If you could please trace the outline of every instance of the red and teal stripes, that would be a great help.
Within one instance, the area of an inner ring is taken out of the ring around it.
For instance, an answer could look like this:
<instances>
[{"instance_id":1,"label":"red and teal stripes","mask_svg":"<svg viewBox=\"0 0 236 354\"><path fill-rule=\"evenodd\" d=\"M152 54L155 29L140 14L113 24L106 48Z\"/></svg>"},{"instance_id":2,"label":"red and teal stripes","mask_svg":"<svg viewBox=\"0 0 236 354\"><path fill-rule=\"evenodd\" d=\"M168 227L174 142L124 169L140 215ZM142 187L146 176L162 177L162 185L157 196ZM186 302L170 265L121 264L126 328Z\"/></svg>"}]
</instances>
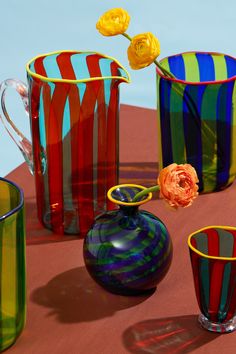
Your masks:
<instances>
[{"instance_id":1,"label":"red and teal stripes","mask_svg":"<svg viewBox=\"0 0 236 354\"><path fill-rule=\"evenodd\" d=\"M174 162L179 163L189 163L194 166L198 174L200 191L207 192L223 189L233 181L236 175L236 140L235 136L236 116L235 107L236 93L235 89L236 59L226 55L215 53L188 52L166 58L161 61L162 65L176 76L176 80L164 77L158 69L157 74L157 98L160 162L161 168Z\"/></svg>"},{"instance_id":2,"label":"red and teal stripes","mask_svg":"<svg viewBox=\"0 0 236 354\"><path fill-rule=\"evenodd\" d=\"M209 321L219 325L218 331L224 331L224 325L233 318L236 312L236 229L229 227L216 227L204 228L193 234L189 238L190 254L192 265L194 280L196 294L199 306L202 313Z\"/></svg>"},{"instance_id":3,"label":"red and teal stripes","mask_svg":"<svg viewBox=\"0 0 236 354\"><path fill-rule=\"evenodd\" d=\"M39 218L45 226L57 233L83 234L87 231L95 216L107 208L106 193L109 188L117 183L118 175L118 134L119 90L118 86L121 81L129 82L129 76L123 67L113 59L97 53L67 51L38 56L28 64L28 77L30 89L31 105L31 121L34 152L36 187Z\"/></svg>"}]
</instances>

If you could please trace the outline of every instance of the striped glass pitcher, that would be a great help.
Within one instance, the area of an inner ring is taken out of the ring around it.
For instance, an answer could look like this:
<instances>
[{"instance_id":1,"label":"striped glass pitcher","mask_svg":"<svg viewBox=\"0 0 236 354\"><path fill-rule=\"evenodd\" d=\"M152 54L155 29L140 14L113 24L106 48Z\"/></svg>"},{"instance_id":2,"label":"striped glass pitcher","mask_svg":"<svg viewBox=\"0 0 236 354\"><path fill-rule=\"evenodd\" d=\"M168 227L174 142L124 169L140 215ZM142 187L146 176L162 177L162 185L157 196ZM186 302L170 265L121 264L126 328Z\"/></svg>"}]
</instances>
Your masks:
<instances>
[{"instance_id":1,"label":"striped glass pitcher","mask_svg":"<svg viewBox=\"0 0 236 354\"><path fill-rule=\"evenodd\" d=\"M159 156L160 169L174 162L179 163L189 163L196 168L199 179L199 190L203 192L210 192L222 189L232 183L236 175L236 89L235 85L236 73L236 59L225 54L202 52L189 52L164 58L161 62L162 66L172 72L176 79L165 77L157 68L157 100L158 122Z\"/></svg>"},{"instance_id":2,"label":"striped glass pitcher","mask_svg":"<svg viewBox=\"0 0 236 354\"><path fill-rule=\"evenodd\" d=\"M4 81L1 85L2 107L2 121L23 154L35 178L38 216L43 225L57 233L79 234L83 235L87 231L96 215L110 208L109 202L106 198L106 194L109 188L117 183L118 175L118 149L119 83L130 81L129 75L125 69L113 58L94 52L60 51L37 56L27 64L28 87L20 81L11 79ZM11 120L5 106L5 92L8 87L14 87L22 98L26 111L29 112L32 137L32 144L24 137Z\"/></svg>"}]
</instances>

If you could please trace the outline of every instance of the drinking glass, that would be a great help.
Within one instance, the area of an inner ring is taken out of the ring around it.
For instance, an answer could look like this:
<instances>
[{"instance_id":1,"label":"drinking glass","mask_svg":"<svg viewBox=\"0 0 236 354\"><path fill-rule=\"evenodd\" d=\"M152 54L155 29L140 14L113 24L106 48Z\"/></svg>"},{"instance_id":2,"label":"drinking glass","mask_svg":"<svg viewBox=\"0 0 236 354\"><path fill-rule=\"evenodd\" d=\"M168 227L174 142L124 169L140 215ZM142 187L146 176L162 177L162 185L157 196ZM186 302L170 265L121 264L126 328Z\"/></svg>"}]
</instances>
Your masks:
<instances>
[{"instance_id":1,"label":"drinking glass","mask_svg":"<svg viewBox=\"0 0 236 354\"><path fill-rule=\"evenodd\" d=\"M236 239L236 228L227 226L210 226L201 229L191 234L188 239L188 243L192 267L196 296L201 313L199 316L199 322L205 328L210 331L223 333L226 332L233 332L236 328Z\"/></svg>"},{"instance_id":2,"label":"drinking glass","mask_svg":"<svg viewBox=\"0 0 236 354\"><path fill-rule=\"evenodd\" d=\"M23 194L20 188L15 184L3 178L0 178L0 352L14 343L24 328L26 313L25 262L25 232L24 203Z\"/></svg>"}]
</instances>

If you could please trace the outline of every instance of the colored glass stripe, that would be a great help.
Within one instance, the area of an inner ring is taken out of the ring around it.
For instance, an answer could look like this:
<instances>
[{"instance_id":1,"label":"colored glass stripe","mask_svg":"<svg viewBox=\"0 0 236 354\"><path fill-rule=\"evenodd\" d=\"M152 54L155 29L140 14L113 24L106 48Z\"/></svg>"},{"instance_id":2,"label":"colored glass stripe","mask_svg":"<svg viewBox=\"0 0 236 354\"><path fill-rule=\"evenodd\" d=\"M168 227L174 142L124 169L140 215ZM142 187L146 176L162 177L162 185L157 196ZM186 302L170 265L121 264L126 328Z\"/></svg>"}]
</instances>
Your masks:
<instances>
[{"instance_id":1,"label":"colored glass stripe","mask_svg":"<svg viewBox=\"0 0 236 354\"><path fill-rule=\"evenodd\" d=\"M46 139L45 122L44 112L43 97L43 90L42 88L40 92L39 109L39 127L40 139L40 143L45 150L46 148Z\"/></svg>"},{"instance_id":2,"label":"colored glass stripe","mask_svg":"<svg viewBox=\"0 0 236 354\"><path fill-rule=\"evenodd\" d=\"M34 157L34 168L35 182L37 187L36 190L37 211L39 220L43 223L44 215L46 208L45 197L46 195L45 190L46 188L44 182L44 178L42 166L42 147L40 143L40 139L39 116L39 110L40 94L42 87L36 82L29 77L28 76L29 81L30 103L29 108L30 106L30 114L34 119L31 120L32 138L32 144L34 147L33 151ZM45 107L45 93L43 90L43 104ZM46 91L47 84L46 83L45 88Z\"/></svg>"},{"instance_id":3,"label":"colored glass stripe","mask_svg":"<svg viewBox=\"0 0 236 354\"><path fill-rule=\"evenodd\" d=\"M215 80L225 80L226 77L227 79L227 67L225 57L226 56L212 55L212 59L214 63L215 76Z\"/></svg>"},{"instance_id":4,"label":"colored glass stripe","mask_svg":"<svg viewBox=\"0 0 236 354\"><path fill-rule=\"evenodd\" d=\"M86 61L87 57L87 53L82 53L79 55L75 54L71 56L71 63L73 67L73 70L77 79L80 80L91 77L90 76Z\"/></svg>"},{"instance_id":5,"label":"colored glass stripe","mask_svg":"<svg viewBox=\"0 0 236 354\"><path fill-rule=\"evenodd\" d=\"M215 80L215 73L214 62L212 58L211 54L200 53L196 53L196 56L198 63L200 78L200 82L208 81L212 81Z\"/></svg>"},{"instance_id":6,"label":"colored glass stripe","mask_svg":"<svg viewBox=\"0 0 236 354\"><path fill-rule=\"evenodd\" d=\"M44 223L48 218L51 224L50 211L50 204L49 183L48 174L49 170L48 165L48 160L46 156L45 166L46 167L43 171L41 167L41 173L35 173L36 183L37 187L36 192L37 193L39 188L39 193L41 193L41 200L37 195L37 200L39 200L38 206L38 210L42 210L42 214L44 215L44 219L41 215L40 220L43 218ZM39 126L44 123L44 128L39 129L38 133L41 141L41 132L43 132L43 138L45 139L46 145L44 149L47 157L47 145L50 143L47 139L47 132L46 127L48 122L50 118L50 104L51 100L55 87L54 83L45 83L41 88L43 98L43 102L40 102L39 111L39 117L38 122ZM42 155L37 155L37 162L35 159L35 164L40 165L42 160ZM38 145L38 152L42 148ZM37 181L39 178L40 182ZM35 113L38 111L34 111ZM41 113L43 116L42 118ZM45 138L44 136L45 133ZM42 201L43 198L43 203Z\"/></svg>"},{"instance_id":7,"label":"colored glass stripe","mask_svg":"<svg viewBox=\"0 0 236 354\"><path fill-rule=\"evenodd\" d=\"M202 89L199 93L199 88L196 86L191 86L189 85L185 87L183 101L183 128L186 153L186 159L181 162L183 163L186 161L193 166L195 166L198 175L199 181L199 187L201 188L203 184L202 177L202 139L201 120L199 114L199 107L197 107L195 103L201 97Z\"/></svg>"},{"instance_id":8,"label":"colored glass stripe","mask_svg":"<svg viewBox=\"0 0 236 354\"><path fill-rule=\"evenodd\" d=\"M56 59L61 75L62 78L65 79L75 80L76 78L76 76L72 65L71 64L71 57L72 53L64 53L64 52L57 55Z\"/></svg>"},{"instance_id":9,"label":"colored glass stripe","mask_svg":"<svg viewBox=\"0 0 236 354\"><path fill-rule=\"evenodd\" d=\"M216 150L217 142L216 119L217 104L219 85L214 85L214 90L211 86L206 86L204 93L202 97L201 108L201 116L203 117L201 126L202 128L202 135L201 133L202 141L202 171L204 182L204 191L209 192L215 189L216 185L217 163L217 159ZM211 104L208 103L211 102Z\"/></svg>"},{"instance_id":10,"label":"colored glass stripe","mask_svg":"<svg viewBox=\"0 0 236 354\"><path fill-rule=\"evenodd\" d=\"M118 88L119 81L112 79L111 88L110 100L107 112L107 131L106 138L109 148L107 151L107 167L111 172L106 180L106 190L109 190L112 186L117 185L118 181L118 163L119 149L118 120L118 116L114 115L114 107L116 112L119 105L119 101ZM117 73L117 65L113 63L111 65L111 72L114 77ZM109 199L106 204L108 210L113 209L113 204Z\"/></svg>"},{"instance_id":11,"label":"colored glass stripe","mask_svg":"<svg viewBox=\"0 0 236 354\"><path fill-rule=\"evenodd\" d=\"M96 136L94 136L94 148L95 152L93 155L97 160L93 162L93 166L97 166L96 173L96 177L98 181L97 185L97 203L98 209L103 210L106 206L106 187L105 189L106 181L106 148L103 143L106 139L107 130L107 126L106 115L107 109L105 101L105 90L104 83L105 82L101 81L98 89L97 100L97 106L95 110L96 112L96 129L94 129L94 134L96 131ZM101 76L103 74L100 72Z\"/></svg>"},{"instance_id":12,"label":"colored glass stripe","mask_svg":"<svg viewBox=\"0 0 236 354\"><path fill-rule=\"evenodd\" d=\"M232 77L236 75L236 64L235 59L230 57L226 55L224 55L227 69L227 77Z\"/></svg>"},{"instance_id":13,"label":"colored glass stripe","mask_svg":"<svg viewBox=\"0 0 236 354\"><path fill-rule=\"evenodd\" d=\"M105 77L107 76L111 76L111 68L112 60L108 60L103 58L99 60L100 67L101 73L101 75ZM106 110L109 103L110 97L111 80L105 80L104 83L104 95L106 107Z\"/></svg>"},{"instance_id":14,"label":"colored glass stripe","mask_svg":"<svg viewBox=\"0 0 236 354\"><path fill-rule=\"evenodd\" d=\"M64 232L63 223L64 218L63 215L63 206L64 208L63 199L63 157L62 134L62 129L64 108L67 96L68 90L68 85L66 86L56 86L52 96L50 109L50 113L48 121L46 124L47 137L47 141L50 142L47 147L48 159L48 164L53 167L48 170L49 192L49 196L51 215L51 222L52 228L55 232L62 233Z\"/></svg>"},{"instance_id":15,"label":"colored glass stripe","mask_svg":"<svg viewBox=\"0 0 236 354\"><path fill-rule=\"evenodd\" d=\"M229 231L223 230L221 229L217 229L217 231L219 239L219 256L222 257L232 257L232 252L234 248L234 238L233 234Z\"/></svg>"},{"instance_id":16,"label":"colored glass stripe","mask_svg":"<svg viewBox=\"0 0 236 354\"><path fill-rule=\"evenodd\" d=\"M223 278L222 283L221 296L220 303L219 307L218 320L222 322L225 320L227 314L227 310L226 306L227 302L227 298L229 294L229 287L231 270L231 266L230 262L225 264Z\"/></svg>"},{"instance_id":17,"label":"colored glass stripe","mask_svg":"<svg viewBox=\"0 0 236 354\"><path fill-rule=\"evenodd\" d=\"M192 55L184 56L183 57L185 72L185 80L187 81L194 82L198 82L200 81L199 68L197 59L195 53L192 53Z\"/></svg>"},{"instance_id":18,"label":"colored glass stripe","mask_svg":"<svg viewBox=\"0 0 236 354\"><path fill-rule=\"evenodd\" d=\"M44 63L45 56L43 56L34 61L34 63L32 65L33 70L34 68L34 72L46 77L47 77L47 73L44 66L43 61Z\"/></svg>"},{"instance_id":19,"label":"colored glass stripe","mask_svg":"<svg viewBox=\"0 0 236 354\"><path fill-rule=\"evenodd\" d=\"M171 134L171 142L173 154L173 159L178 165L186 161L186 145L184 133L183 107L183 102L184 86L182 85L180 90L179 86L172 82L172 84L170 95L170 110L173 112L171 116L170 126Z\"/></svg>"},{"instance_id":20,"label":"colored glass stripe","mask_svg":"<svg viewBox=\"0 0 236 354\"><path fill-rule=\"evenodd\" d=\"M228 294L226 306L226 310L227 312L225 320L226 321L232 318L236 313L236 277L236 267L234 263L233 262L231 269L229 284L228 290Z\"/></svg>"},{"instance_id":21,"label":"colored glass stripe","mask_svg":"<svg viewBox=\"0 0 236 354\"><path fill-rule=\"evenodd\" d=\"M159 169L162 169L163 167L163 163L162 158L163 160L163 154L161 153L162 149L162 137L161 124L160 107L160 93L158 89L160 84L160 76L157 76L156 79L157 98L157 119L157 134L158 138L157 145L158 149L157 152L159 152L159 156L158 160L159 164Z\"/></svg>"},{"instance_id":22,"label":"colored glass stripe","mask_svg":"<svg viewBox=\"0 0 236 354\"><path fill-rule=\"evenodd\" d=\"M220 256L220 246L219 235L216 229L208 229L204 231L207 235L208 241L208 255L212 256L216 256L216 257Z\"/></svg>"},{"instance_id":23,"label":"colored glass stripe","mask_svg":"<svg viewBox=\"0 0 236 354\"><path fill-rule=\"evenodd\" d=\"M173 75L179 79L184 80L185 80L185 68L184 61L182 55L176 55L178 56L173 56L168 58L169 68L171 73L173 73Z\"/></svg>"},{"instance_id":24,"label":"colored glass stripe","mask_svg":"<svg viewBox=\"0 0 236 354\"><path fill-rule=\"evenodd\" d=\"M201 259L199 264L200 268L199 270L200 274L199 274L201 281L201 287L200 285L201 293L200 291L202 310L203 308L203 313L205 316L209 316L209 304L210 290L210 286L209 281L210 283L209 274L209 264L208 259Z\"/></svg>"},{"instance_id":25,"label":"colored glass stripe","mask_svg":"<svg viewBox=\"0 0 236 354\"><path fill-rule=\"evenodd\" d=\"M209 309L209 315L211 320L215 322L219 321L218 320L218 316L221 298L221 292L223 280L224 270L224 263L219 262L215 262L211 260L209 262L209 266L210 288Z\"/></svg>"},{"instance_id":26,"label":"colored glass stripe","mask_svg":"<svg viewBox=\"0 0 236 354\"><path fill-rule=\"evenodd\" d=\"M231 141L230 160L229 183L232 183L235 177L236 163L236 154L234 153L236 150L236 86L234 82L232 97L232 112L231 129L231 133L230 131L231 137Z\"/></svg>"},{"instance_id":27,"label":"colored glass stripe","mask_svg":"<svg viewBox=\"0 0 236 354\"><path fill-rule=\"evenodd\" d=\"M231 154L231 137L232 115L232 97L234 84L235 83L231 82L227 84L229 85L223 84L221 87L219 94L217 105L217 146L218 148L217 155L221 157L217 159L217 164L218 162L217 168L218 172L217 177L218 186L224 187L227 183L229 179L230 164Z\"/></svg>"},{"instance_id":28,"label":"colored glass stripe","mask_svg":"<svg viewBox=\"0 0 236 354\"><path fill-rule=\"evenodd\" d=\"M62 77L61 73L57 64L57 56L55 55L51 56L46 56L43 60L43 65L45 70L46 76L47 77L55 78L57 79L61 79Z\"/></svg>"},{"instance_id":29,"label":"colored glass stripe","mask_svg":"<svg viewBox=\"0 0 236 354\"><path fill-rule=\"evenodd\" d=\"M170 100L171 85L169 83L162 79L160 79L160 123L161 127L162 143L162 150L163 166L167 166L173 162L173 153L171 137L171 125L169 104Z\"/></svg>"}]
</instances>

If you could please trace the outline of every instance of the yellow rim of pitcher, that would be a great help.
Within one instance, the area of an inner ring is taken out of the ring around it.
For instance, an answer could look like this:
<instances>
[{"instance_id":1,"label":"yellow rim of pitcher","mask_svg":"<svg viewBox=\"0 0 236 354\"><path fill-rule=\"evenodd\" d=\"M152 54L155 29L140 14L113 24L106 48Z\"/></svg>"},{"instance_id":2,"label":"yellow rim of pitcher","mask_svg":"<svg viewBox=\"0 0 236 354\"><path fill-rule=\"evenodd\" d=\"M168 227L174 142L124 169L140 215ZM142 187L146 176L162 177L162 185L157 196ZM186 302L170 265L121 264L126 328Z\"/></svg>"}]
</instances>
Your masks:
<instances>
[{"instance_id":1,"label":"yellow rim of pitcher","mask_svg":"<svg viewBox=\"0 0 236 354\"><path fill-rule=\"evenodd\" d=\"M234 230L235 232L236 228L235 227L227 226L220 226L214 225L212 226L207 226L195 231L189 235L188 240L188 245L190 249L199 255L205 258L209 259L224 260L228 261L232 260L236 260L236 257L230 257L214 256L210 256L203 253L196 249L191 243L191 238L195 235L206 230L215 228L219 229L230 230Z\"/></svg>"},{"instance_id":2,"label":"yellow rim of pitcher","mask_svg":"<svg viewBox=\"0 0 236 354\"><path fill-rule=\"evenodd\" d=\"M26 71L33 77L39 78L43 81L48 82L53 82L74 83L78 83L94 81L101 80L114 79L118 79L125 82L130 83L131 81L130 76L126 69L120 63L118 60L110 56L102 54L102 53L91 51L80 51L82 52L75 50L60 50L38 55L31 59L26 65ZM76 80L68 79L62 79L56 78L46 77L42 75L35 73L30 70L30 64L40 57L47 57L56 54L63 53L63 52L80 54L81 53L92 53L100 55L104 57L105 58L110 59L117 63L124 71L127 76L127 78L120 76L112 76L96 77L80 79Z\"/></svg>"}]
</instances>

